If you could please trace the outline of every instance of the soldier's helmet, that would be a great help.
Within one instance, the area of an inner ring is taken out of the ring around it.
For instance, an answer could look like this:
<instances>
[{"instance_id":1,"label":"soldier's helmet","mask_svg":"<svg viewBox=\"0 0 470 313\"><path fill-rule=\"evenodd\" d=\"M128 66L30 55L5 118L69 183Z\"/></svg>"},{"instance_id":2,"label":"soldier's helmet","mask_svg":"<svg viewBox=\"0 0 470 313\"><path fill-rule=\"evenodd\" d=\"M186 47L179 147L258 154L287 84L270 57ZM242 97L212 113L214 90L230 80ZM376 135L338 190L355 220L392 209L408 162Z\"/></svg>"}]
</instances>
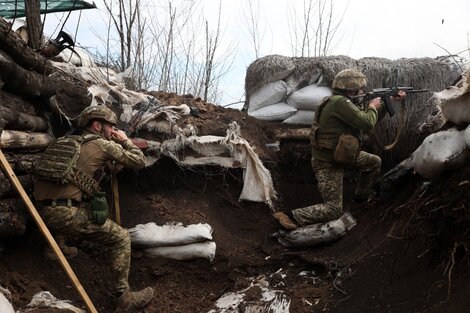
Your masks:
<instances>
[{"instance_id":1,"label":"soldier's helmet","mask_svg":"<svg viewBox=\"0 0 470 313\"><path fill-rule=\"evenodd\" d=\"M85 127L93 120L101 120L109 123L113 125L117 125L117 117L115 113L104 105L98 105L94 106L90 106L84 109L81 113L79 117L78 124L79 127Z\"/></svg>"},{"instance_id":2,"label":"soldier's helmet","mask_svg":"<svg viewBox=\"0 0 470 313\"><path fill-rule=\"evenodd\" d=\"M364 89L367 83L366 76L358 70L354 69L345 69L336 74L333 81L332 88L349 91L355 91L360 89Z\"/></svg>"}]
</instances>

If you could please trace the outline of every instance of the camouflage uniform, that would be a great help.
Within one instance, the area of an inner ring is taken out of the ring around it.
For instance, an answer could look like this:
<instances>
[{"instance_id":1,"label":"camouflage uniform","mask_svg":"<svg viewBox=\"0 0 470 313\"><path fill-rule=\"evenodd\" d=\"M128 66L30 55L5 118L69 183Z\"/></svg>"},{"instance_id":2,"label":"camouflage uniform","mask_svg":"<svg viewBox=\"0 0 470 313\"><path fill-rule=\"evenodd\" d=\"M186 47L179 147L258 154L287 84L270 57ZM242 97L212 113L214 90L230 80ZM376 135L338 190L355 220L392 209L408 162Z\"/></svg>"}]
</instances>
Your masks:
<instances>
[{"instance_id":1,"label":"camouflage uniform","mask_svg":"<svg viewBox=\"0 0 470 313\"><path fill-rule=\"evenodd\" d=\"M34 195L36 200L40 203L45 200L66 199L75 200L80 206L66 206L62 205L54 206L49 205L41 207L39 211L47 226L56 233L67 235L76 236L84 240L89 240L103 245L109 248L110 252L108 256L112 269L117 275L117 282L115 286L115 291L120 294L129 289L128 280L131 252L131 243L128 231L109 219L102 225L94 223L89 217L90 202L82 201L82 190L73 184L58 184L50 181L40 180L35 184ZM105 165L110 161L115 161L119 164L134 169L138 169L144 167L144 154L128 139L120 144L100 138L83 143L77 163L77 167L90 176L98 180ZM83 135L91 133L85 130Z\"/></svg>"},{"instance_id":2,"label":"camouflage uniform","mask_svg":"<svg viewBox=\"0 0 470 313\"><path fill-rule=\"evenodd\" d=\"M333 150L327 149L321 149L312 146L312 167L318 182L318 188L323 199L323 203L296 209L292 211L293 218L301 225L330 221L339 218L343 213L343 176L345 166L335 162L333 156ZM353 104L349 98L335 92L334 94L324 106L319 114L318 122L322 128L336 130L340 133L347 133L359 138L361 130L368 131L372 129L379 118L384 112L372 108L362 111ZM381 160L378 156L362 151L361 151L354 163L348 165L348 168L357 170L360 174L355 194L359 198L366 198L370 196L372 192L372 188L380 172Z\"/></svg>"}]
</instances>

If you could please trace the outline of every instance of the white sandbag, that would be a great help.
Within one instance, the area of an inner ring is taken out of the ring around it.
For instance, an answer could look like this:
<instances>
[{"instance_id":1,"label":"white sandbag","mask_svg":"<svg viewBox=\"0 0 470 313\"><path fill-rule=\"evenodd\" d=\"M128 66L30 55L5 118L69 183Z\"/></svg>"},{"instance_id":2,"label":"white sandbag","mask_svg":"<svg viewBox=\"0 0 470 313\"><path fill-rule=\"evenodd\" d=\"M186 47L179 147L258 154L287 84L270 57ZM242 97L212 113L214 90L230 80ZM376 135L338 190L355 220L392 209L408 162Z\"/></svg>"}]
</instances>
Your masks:
<instances>
[{"instance_id":1,"label":"white sandbag","mask_svg":"<svg viewBox=\"0 0 470 313\"><path fill-rule=\"evenodd\" d=\"M262 120L271 121L281 121L287 118L296 112L298 110L282 102L273 104L248 113L251 116Z\"/></svg>"},{"instance_id":2,"label":"white sandbag","mask_svg":"<svg viewBox=\"0 0 470 313\"><path fill-rule=\"evenodd\" d=\"M325 97L329 97L333 94L330 88L323 86L314 85L310 85L305 87L294 92L287 97L287 104L300 110L306 110L315 111Z\"/></svg>"},{"instance_id":3,"label":"white sandbag","mask_svg":"<svg viewBox=\"0 0 470 313\"><path fill-rule=\"evenodd\" d=\"M249 103L248 112L252 112L269 105L275 104L283 100L287 93L286 83L282 80L278 80L267 84L251 94L249 97Z\"/></svg>"},{"instance_id":4,"label":"white sandbag","mask_svg":"<svg viewBox=\"0 0 470 313\"><path fill-rule=\"evenodd\" d=\"M434 94L430 100L430 102L436 104L440 109L445 120L457 124L461 124L470 123L470 69L467 69L465 73L463 73L460 80L456 84Z\"/></svg>"},{"instance_id":5,"label":"white sandbag","mask_svg":"<svg viewBox=\"0 0 470 313\"><path fill-rule=\"evenodd\" d=\"M131 241L132 245L142 247L174 246L177 246L200 242L208 240L212 240L212 227L208 224L192 224L184 227L181 223L175 224L169 224L161 226L157 225L153 222L145 224L139 224L132 228L128 229L131 237Z\"/></svg>"},{"instance_id":6,"label":"white sandbag","mask_svg":"<svg viewBox=\"0 0 470 313\"><path fill-rule=\"evenodd\" d=\"M80 67L96 67L95 63L94 63L93 59L87 51L79 47L74 47L73 51L69 49L66 49L59 53L58 57L62 59L65 62L67 62Z\"/></svg>"},{"instance_id":7,"label":"white sandbag","mask_svg":"<svg viewBox=\"0 0 470 313\"><path fill-rule=\"evenodd\" d=\"M469 125L466 129L464 133L464 136L467 150L468 149L470 149L470 123Z\"/></svg>"},{"instance_id":8,"label":"white sandbag","mask_svg":"<svg viewBox=\"0 0 470 313\"><path fill-rule=\"evenodd\" d=\"M41 291L33 296L32 301L26 306L29 308L54 308L64 310L68 310L72 312L79 313L86 313L86 311L72 305L70 300L59 300L48 291Z\"/></svg>"},{"instance_id":9,"label":"white sandbag","mask_svg":"<svg viewBox=\"0 0 470 313\"><path fill-rule=\"evenodd\" d=\"M306 247L329 243L333 242L343 237L347 231L354 227L356 225L356 221L352 215L347 212L342 215L339 219L323 223L312 224L289 232L281 231L277 234L278 240L282 245L289 247Z\"/></svg>"},{"instance_id":10,"label":"white sandbag","mask_svg":"<svg viewBox=\"0 0 470 313\"><path fill-rule=\"evenodd\" d=\"M299 110L282 122L283 123L293 125L303 125L308 126L312 125L315 113L314 111L306 110Z\"/></svg>"},{"instance_id":11,"label":"white sandbag","mask_svg":"<svg viewBox=\"0 0 470 313\"><path fill-rule=\"evenodd\" d=\"M459 97L445 102L440 105L442 112L445 119L457 125L470 123L470 93L467 93Z\"/></svg>"},{"instance_id":12,"label":"white sandbag","mask_svg":"<svg viewBox=\"0 0 470 313\"><path fill-rule=\"evenodd\" d=\"M412 156L412 162L414 170L422 176L426 178L433 178L438 176L443 170L458 168L470 160L470 152L466 149L465 136L465 131L459 131L455 128L453 128L448 130L435 133L430 135L424 139L422 144L415 151Z\"/></svg>"},{"instance_id":13,"label":"white sandbag","mask_svg":"<svg viewBox=\"0 0 470 313\"><path fill-rule=\"evenodd\" d=\"M291 300L286 291L274 289L274 286L271 286L269 281L273 282L273 276L281 277L281 281L275 280L277 283L276 287L284 285L283 280L288 276L280 270L270 275L269 278L262 275L252 278L251 284L247 287L234 292L230 291L221 296L215 303L214 308L207 312L210 313L233 313L237 312L254 313L287 313L291 312L290 309Z\"/></svg>"},{"instance_id":14,"label":"white sandbag","mask_svg":"<svg viewBox=\"0 0 470 313\"><path fill-rule=\"evenodd\" d=\"M203 258L211 261L214 259L216 250L216 243L212 241L205 241L191 244L178 246L156 247L148 248L144 250L145 255L149 257L156 258L161 258L178 260L183 261L192 260L198 258Z\"/></svg>"},{"instance_id":15,"label":"white sandbag","mask_svg":"<svg viewBox=\"0 0 470 313\"><path fill-rule=\"evenodd\" d=\"M15 313L13 306L7 298L11 298L10 293L7 289L5 289L0 286L0 312L3 313Z\"/></svg>"}]
</instances>

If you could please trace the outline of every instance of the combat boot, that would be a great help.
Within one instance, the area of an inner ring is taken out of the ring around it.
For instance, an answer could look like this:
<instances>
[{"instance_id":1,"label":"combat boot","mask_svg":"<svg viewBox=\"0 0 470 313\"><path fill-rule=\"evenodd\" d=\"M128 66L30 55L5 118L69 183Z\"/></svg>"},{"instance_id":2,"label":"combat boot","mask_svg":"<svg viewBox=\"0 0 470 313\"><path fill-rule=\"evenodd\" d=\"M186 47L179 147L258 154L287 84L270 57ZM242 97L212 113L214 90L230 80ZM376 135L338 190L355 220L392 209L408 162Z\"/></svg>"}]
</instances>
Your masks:
<instances>
[{"instance_id":1,"label":"combat boot","mask_svg":"<svg viewBox=\"0 0 470 313\"><path fill-rule=\"evenodd\" d=\"M298 228L298 227L295 222L293 222L289 216L283 212L277 212L273 214L273 216L285 229L290 230L294 230Z\"/></svg>"},{"instance_id":2,"label":"combat boot","mask_svg":"<svg viewBox=\"0 0 470 313\"><path fill-rule=\"evenodd\" d=\"M154 290L150 287L149 287L137 292L132 292L128 290L123 293L117 300L116 309L114 313L131 313L136 312L136 310L144 307L151 301L154 296Z\"/></svg>"}]
</instances>

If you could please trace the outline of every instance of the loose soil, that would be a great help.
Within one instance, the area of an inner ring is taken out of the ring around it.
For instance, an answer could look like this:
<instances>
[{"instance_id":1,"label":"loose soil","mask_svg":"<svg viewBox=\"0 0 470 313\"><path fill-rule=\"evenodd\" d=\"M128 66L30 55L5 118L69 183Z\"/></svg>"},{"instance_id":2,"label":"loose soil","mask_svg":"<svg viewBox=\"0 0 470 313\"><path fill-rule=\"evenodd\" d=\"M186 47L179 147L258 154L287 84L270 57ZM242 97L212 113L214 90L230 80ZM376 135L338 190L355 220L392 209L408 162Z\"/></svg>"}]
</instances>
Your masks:
<instances>
[{"instance_id":1,"label":"loose soil","mask_svg":"<svg viewBox=\"0 0 470 313\"><path fill-rule=\"evenodd\" d=\"M151 167L137 172L125 170L118 175L123 223L126 228L153 221L160 225L176 221L184 224L209 223L214 230L213 236L217 246L216 258L211 262L201 259L187 262L147 258L134 250L129 283L135 290L149 286L154 287L156 296L143 312L207 312L214 308L215 301L226 292L239 290L249 286L253 278L263 276L291 299L290 312L397 312L468 312L470 285L468 267L469 169L447 174L438 182L423 185L422 179L411 174L401 181L396 191L374 203L359 205L351 202L355 179L354 173L345 173L345 208L351 211L359 223L347 235L336 243L320 247L288 249L282 246L270 235L278 230L278 225L272 217L272 209L264 204L238 201L244 178L241 170L212 167L181 168L164 156ZM279 196L274 209L286 211L321 201L311 169L308 143L300 141L282 142L278 152L267 149L265 144L274 142L273 129L287 126L252 119L244 113L204 103L193 97L158 94L160 98L171 104L185 103L199 109L199 115L185 118L181 123L191 122L199 127L200 134L224 135L228 124L235 119L241 126L243 137L250 141L271 173ZM81 300L57 262L46 260L42 255L46 242L31 221L25 236L3 240L5 248L0 254L0 284L11 291L15 309L24 308L35 293L45 289L58 298L71 300L75 305L83 307ZM109 290L113 274L106 265L106 251L94 243L82 243L71 237L69 243L79 246L79 256L68 260L99 312L113 312L114 300ZM31 312L64 312L52 309L36 309ZM300 272L308 272L315 276L299 277ZM241 306L237 312L248 312ZM284 275L275 275L281 268Z\"/></svg>"}]
</instances>

